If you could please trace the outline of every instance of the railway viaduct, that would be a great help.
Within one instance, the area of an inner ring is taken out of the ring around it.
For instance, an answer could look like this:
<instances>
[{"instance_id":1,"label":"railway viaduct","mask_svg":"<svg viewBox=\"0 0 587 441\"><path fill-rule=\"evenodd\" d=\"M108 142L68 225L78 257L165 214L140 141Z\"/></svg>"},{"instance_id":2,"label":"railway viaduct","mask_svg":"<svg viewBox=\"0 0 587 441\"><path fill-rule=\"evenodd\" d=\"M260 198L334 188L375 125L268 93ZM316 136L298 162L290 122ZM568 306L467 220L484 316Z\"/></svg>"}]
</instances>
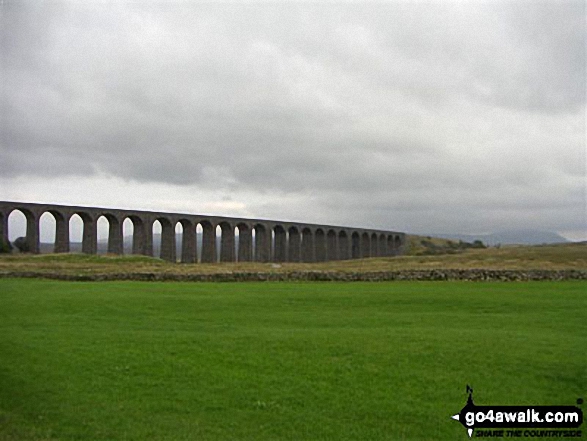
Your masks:
<instances>
[{"instance_id":1,"label":"railway viaduct","mask_svg":"<svg viewBox=\"0 0 587 441\"><path fill-rule=\"evenodd\" d=\"M0 238L8 242L8 218L13 211L19 210L26 217L26 240L32 253L40 253L40 217L49 212L55 220L55 232L54 253L66 253L70 251L70 218L77 214L83 222L82 253L97 254L97 222L102 216L108 221L108 253L123 254L123 224L126 219L131 220L133 227L132 254L153 256L153 225L157 220L161 226L161 240L160 257L166 261L192 263L200 262L209 263L218 261L225 262L314 262L372 257L383 257L404 254L406 233L378 230L271 220L224 217L203 215L61 205L0 201ZM183 227L181 250L176 250L176 227L178 223ZM198 244L196 230L199 224L202 233L201 252L197 250ZM217 230L220 226L220 253L217 249Z\"/></svg>"}]
</instances>

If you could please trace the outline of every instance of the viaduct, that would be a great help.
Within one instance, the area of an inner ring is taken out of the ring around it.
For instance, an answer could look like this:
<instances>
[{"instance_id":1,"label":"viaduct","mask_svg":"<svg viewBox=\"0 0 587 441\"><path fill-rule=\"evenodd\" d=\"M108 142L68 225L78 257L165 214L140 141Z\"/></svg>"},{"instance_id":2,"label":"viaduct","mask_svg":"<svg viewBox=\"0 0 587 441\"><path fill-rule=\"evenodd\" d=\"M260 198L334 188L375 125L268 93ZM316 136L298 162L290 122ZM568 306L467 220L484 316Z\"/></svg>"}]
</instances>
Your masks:
<instances>
[{"instance_id":1,"label":"viaduct","mask_svg":"<svg viewBox=\"0 0 587 441\"><path fill-rule=\"evenodd\" d=\"M315 262L372 257L382 257L403 254L405 249L406 235L400 232L270 220L240 218L91 207L0 201L0 238L8 242L8 218L13 211L19 210L26 217L26 239L32 253L40 253L40 217L49 212L55 220L55 232L54 253L66 253L70 251L70 218L77 214L83 222L82 253L97 254L97 222L102 216L108 221L108 253L123 254L123 224L126 219L131 220L133 227L132 254L153 256L153 225L157 220L161 226L161 239L160 258L173 262L179 261L187 263L231 262ZM181 250L176 250L175 230L178 223L183 227ZM199 224L202 233L201 252L197 252L198 244L196 230ZM217 230L220 226L220 253L217 252Z\"/></svg>"}]
</instances>

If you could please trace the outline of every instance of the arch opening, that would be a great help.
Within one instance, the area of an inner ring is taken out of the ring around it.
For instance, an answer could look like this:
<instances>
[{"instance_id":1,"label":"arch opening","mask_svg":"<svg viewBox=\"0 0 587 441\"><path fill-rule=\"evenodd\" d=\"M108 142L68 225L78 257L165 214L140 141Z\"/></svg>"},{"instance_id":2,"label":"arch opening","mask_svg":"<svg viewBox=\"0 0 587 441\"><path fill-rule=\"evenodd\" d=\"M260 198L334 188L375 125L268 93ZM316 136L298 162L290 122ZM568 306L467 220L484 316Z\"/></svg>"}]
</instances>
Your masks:
<instances>
[{"instance_id":1,"label":"arch opening","mask_svg":"<svg viewBox=\"0 0 587 441\"><path fill-rule=\"evenodd\" d=\"M221 239L222 233L220 225L216 225L215 230L215 235L216 253L214 262L220 262L221 244Z\"/></svg>"},{"instance_id":2,"label":"arch opening","mask_svg":"<svg viewBox=\"0 0 587 441\"><path fill-rule=\"evenodd\" d=\"M41 214L39 218L39 253L53 253L55 250L56 224L55 217L48 211Z\"/></svg>"},{"instance_id":3,"label":"arch opening","mask_svg":"<svg viewBox=\"0 0 587 441\"><path fill-rule=\"evenodd\" d=\"M202 262L203 234L203 229L201 224L197 222L196 227L196 260L198 263Z\"/></svg>"},{"instance_id":4,"label":"arch opening","mask_svg":"<svg viewBox=\"0 0 587 441\"><path fill-rule=\"evenodd\" d=\"M100 215L96 221L96 239L97 243L96 254L106 254L108 251L109 234L110 226L110 222L105 215Z\"/></svg>"},{"instance_id":5,"label":"arch opening","mask_svg":"<svg viewBox=\"0 0 587 441\"><path fill-rule=\"evenodd\" d=\"M179 263L182 262L183 240L184 235L183 234L183 226L181 222L178 221L173 224L174 238L174 246L176 251L174 261Z\"/></svg>"},{"instance_id":6,"label":"arch opening","mask_svg":"<svg viewBox=\"0 0 587 441\"><path fill-rule=\"evenodd\" d=\"M27 219L25 214L19 209L13 209L8 215L8 230L5 234L8 236L8 240L12 243L19 237L26 237L27 233Z\"/></svg>"},{"instance_id":7,"label":"arch opening","mask_svg":"<svg viewBox=\"0 0 587 441\"><path fill-rule=\"evenodd\" d=\"M69 220L69 231L70 229L69 246L71 252L80 253L82 252L83 235L84 223L81 216L77 213L74 213Z\"/></svg>"},{"instance_id":8,"label":"arch opening","mask_svg":"<svg viewBox=\"0 0 587 441\"><path fill-rule=\"evenodd\" d=\"M153 248L153 253L152 257L160 258L161 252L161 236L162 228L161 224L159 220L155 220L151 227L152 240Z\"/></svg>"},{"instance_id":9,"label":"arch opening","mask_svg":"<svg viewBox=\"0 0 587 441\"><path fill-rule=\"evenodd\" d=\"M131 219L127 217L123 220L122 224L123 246L123 254L129 255L133 253L133 249L134 243L133 239L134 233L134 225Z\"/></svg>"},{"instance_id":10,"label":"arch opening","mask_svg":"<svg viewBox=\"0 0 587 441\"><path fill-rule=\"evenodd\" d=\"M47 211L39 216L39 253L54 253L56 248L55 244L56 234L56 226L57 222L53 214Z\"/></svg>"}]
</instances>

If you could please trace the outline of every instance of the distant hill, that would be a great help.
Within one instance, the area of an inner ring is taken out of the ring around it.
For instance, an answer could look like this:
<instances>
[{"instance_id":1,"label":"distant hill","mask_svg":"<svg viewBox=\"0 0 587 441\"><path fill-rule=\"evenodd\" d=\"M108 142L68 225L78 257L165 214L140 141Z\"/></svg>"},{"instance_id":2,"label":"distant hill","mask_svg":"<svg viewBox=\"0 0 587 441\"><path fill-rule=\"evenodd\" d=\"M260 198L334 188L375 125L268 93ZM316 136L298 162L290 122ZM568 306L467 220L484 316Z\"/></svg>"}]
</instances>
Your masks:
<instances>
[{"instance_id":1,"label":"distant hill","mask_svg":"<svg viewBox=\"0 0 587 441\"><path fill-rule=\"evenodd\" d=\"M511 244L534 245L560 243L566 243L570 241L554 232L535 230L505 230L483 235L449 234L431 234L431 236L454 240L461 240L467 242L473 242L480 239L485 245L492 246L499 244Z\"/></svg>"}]
</instances>

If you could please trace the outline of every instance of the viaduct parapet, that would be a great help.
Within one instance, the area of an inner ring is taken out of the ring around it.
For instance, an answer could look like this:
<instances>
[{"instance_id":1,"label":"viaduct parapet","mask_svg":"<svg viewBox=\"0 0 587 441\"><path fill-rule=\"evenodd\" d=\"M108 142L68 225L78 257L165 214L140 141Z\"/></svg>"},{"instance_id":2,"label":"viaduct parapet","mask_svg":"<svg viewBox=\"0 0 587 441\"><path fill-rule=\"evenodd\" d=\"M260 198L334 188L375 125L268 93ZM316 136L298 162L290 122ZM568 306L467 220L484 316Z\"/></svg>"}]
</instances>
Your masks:
<instances>
[{"instance_id":1,"label":"viaduct parapet","mask_svg":"<svg viewBox=\"0 0 587 441\"><path fill-rule=\"evenodd\" d=\"M153 257L153 225L157 220L161 226L160 257L166 261L191 263L234 262L315 262L373 257L384 257L404 254L406 235L400 232L271 220L238 218L202 215L75 206L0 201L0 238L8 242L8 218L13 211L19 210L26 218L26 241L32 253L40 253L40 218L47 212L55 219L54 253L66 253L70 251L70 218L77 214L83 222L82 253L97 254L97 222L102 216L108 221L108 253L123 254L123 224L127 218L133 223L132 253ZM176 250L176 227L178 223L182 226L182 240L180 250ZM197 226L202 235L201 250L198 254ZM219 253L217 249L217 227L220 231Z\"/></svg>"}]
</instances>

